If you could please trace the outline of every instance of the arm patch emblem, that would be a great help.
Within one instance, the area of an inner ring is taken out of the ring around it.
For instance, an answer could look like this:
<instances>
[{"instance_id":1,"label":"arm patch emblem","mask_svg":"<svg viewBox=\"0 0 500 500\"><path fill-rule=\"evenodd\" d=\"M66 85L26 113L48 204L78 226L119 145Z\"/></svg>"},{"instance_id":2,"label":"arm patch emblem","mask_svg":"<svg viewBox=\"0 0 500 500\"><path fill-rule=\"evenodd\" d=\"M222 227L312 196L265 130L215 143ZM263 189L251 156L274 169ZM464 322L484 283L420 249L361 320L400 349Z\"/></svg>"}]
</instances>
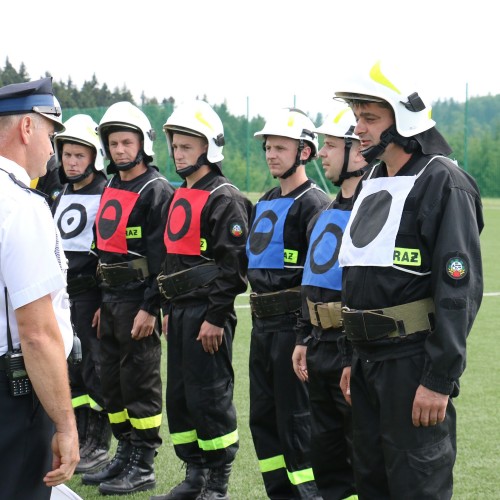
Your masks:
<instances>
[{"instance_id":1,"label":"arm patch emblem","mask_svg":"<svg viewBox=\"0 0 500 500\"><path fill-rule=\"evenodd\" d=\"M446 279L451 282L457 286L462 285L468 282L469 278L469 264L468 260L466 256L458 253L451 256L449 255L445 256L445 267L444 271Z\"/></svg>"}]
</instances>

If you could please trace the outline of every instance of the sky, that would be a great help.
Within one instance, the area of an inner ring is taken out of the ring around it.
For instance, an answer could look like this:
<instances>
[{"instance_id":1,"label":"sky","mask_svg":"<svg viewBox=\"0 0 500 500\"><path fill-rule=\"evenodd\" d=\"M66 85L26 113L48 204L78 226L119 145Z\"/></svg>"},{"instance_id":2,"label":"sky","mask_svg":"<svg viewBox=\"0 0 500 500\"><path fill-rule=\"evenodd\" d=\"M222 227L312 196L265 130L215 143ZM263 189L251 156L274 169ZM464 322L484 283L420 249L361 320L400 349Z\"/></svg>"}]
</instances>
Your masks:
<instances>
[{"instance_id":1,"label":"sky","mask_svg":"<svg viewBox=\"0 0 500 500\"><path fill-rule=\"evenodd\" d=\"M327 0L210 0L118 0L52 1L26 0L7 3L3 8L0 35L0 67L4 68L6 57L17 70L23 62L31 79L41 78L47 70L57 82L71 80L78 89L95 74L99 85L106 83L110 89L127 87L139 104L141 94L161 100L172 96L178 104L194 98L206 98L211 105L226 102L232 115L267 116L275 109L294 105L308 113L313 120L318 113L329 114L339 106L332 99L337 84L349 76L379 60L395 66L426 102L452 98L462 102L467 97L500 94L498 21L491 11L491 2L455 0L355 0L351 1Z\"/></svg>"}]
</instances>

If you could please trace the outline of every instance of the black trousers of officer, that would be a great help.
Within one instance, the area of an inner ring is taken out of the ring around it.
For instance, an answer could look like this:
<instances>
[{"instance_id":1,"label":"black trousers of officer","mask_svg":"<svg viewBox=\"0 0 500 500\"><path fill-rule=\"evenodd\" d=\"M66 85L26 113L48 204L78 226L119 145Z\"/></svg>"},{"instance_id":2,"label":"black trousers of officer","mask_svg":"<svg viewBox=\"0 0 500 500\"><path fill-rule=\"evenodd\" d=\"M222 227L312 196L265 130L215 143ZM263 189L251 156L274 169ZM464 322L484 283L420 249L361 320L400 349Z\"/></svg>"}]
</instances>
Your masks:
<instances>
[{"instance_id":1,"label":"black trousers of officer","mask_svg":"<svg viewBox=\"0 0 500 500\"><path fill-rule=\"evenodd\" d=\"M207 303L190 304L185 306L173 305L168 319L166 412L168 419L169 429L177 456L185 462L212 468L233 462L238 448L236 411L233 404L234 376L232 365L232 345L236 324L236 315L233 316L225 323L223 341L217 352L211 354L204 351L201 342L196 340L207 311ZM178 439L179 435L192 436L186 439ZM206 446L202 443L215 443L215 446Z\"/></svg>"},{"instance_id":2,"label":"black trousers of officer","mask_svg":"<svg viewBox=\"0 0 500 500\"><path fill-rule=\"evenodd\" d=\"M309 396L311 411L311 459L316 483L323 498L329 500L340 500L356 493L352 468L352 419L351 410L342 393L339 383L342 372L340 355L336 340L332 338L331 340L312 340L307 347L307 363L309 383Z\"/></svg>"},{"instance_id":3,"label":"black trousers of officer","mask_svg":"<svg viewBox=\"0 0 500 500\"><path fill-rule=\"evenodd\" d=\"M71 316L74 328L81 342L82 356L82 360L80 364L74 365L69 363L69 374L72 397L73 399L87 395L102 408L104 407L104 402L102 394L100 367L100 342L97 336L97 327L92 327L92 321L95 313L100 306L100 297L97 298L80 300L78 294L71 302Z\"/></svg>"},{"instance_id":4,"label":"black trousers of officer","mask_svg":"<svg viewBox=\"0 0 500 500\"><path fill-rule=\"evenodd\" d=\"M23 396L12 396L9 391L7 377L5 371L0 371L0 449L2 453L0 460L0 498L11 500L49 500L52 489L44 485L43 478L52 468L52 459L51 442L54 431L53 424L40 403L33 393Z\"/></svg>"},{"instance_id":5,"label":"black trousers of officer","mask_svg":"<svg viewBox=\"0 0 500 500\"><path fill-rule=\"evenodd\" d=\"M261 319L254 317L251 340L249 365L250 379L250 427L257 456L262 468L263 461L270 459L279 463L279 457L284 458L284 466L278 468L274 467L262 473L267 495L272 499L304 498L309 500L318 496L317 489L313 480L294 485L289 478L288 473L295 473L311 469L310 443L311 427L309 400L307 385L300 381L293 371L292 356L295 345L295 334L292 327L296 324L296 316L293 314L274 316Z\"/></svg>"},{"instance_id":6,"label":"black trousers of officer","mask_svg":"<svg viewBox=\"0 0 500 500\"><path fill-rule=\"evenodd\" d=\"M446 500L452 498L452 471L456 456L456 413L450 398L444 422L435 426L425 427L415 427L412 423L412 406L424 366L425 356L423 352L416 355L381 361L374 361L366 354L361 355L354 350L350 382L353 418L353 445L354 449L353 464L359 499Z\"/></svg>"},{"instance_id":7,"label":"black trousers of officer","mask_svg":"<svg viewBox=\"0 0 500 500\"><path fill-rule=\"evenodd\" d=\"M161 340L157 320L152 335L138 340L131 339L131 331L134 319L139 310L140 303L128 302L124 303L102 303L100 320L102 388L106 408L110 416L111 426L115 438L130 441L133 446L158 449L162 441L159 433L162 410L162 387L160 367L161 357ZM151 426L151 419L160 416L158 425ZM126 410L129 418L116 419L115 415L124 414ZM131 419L138 423L132 426Z\"/></svg>"}]
</instances>

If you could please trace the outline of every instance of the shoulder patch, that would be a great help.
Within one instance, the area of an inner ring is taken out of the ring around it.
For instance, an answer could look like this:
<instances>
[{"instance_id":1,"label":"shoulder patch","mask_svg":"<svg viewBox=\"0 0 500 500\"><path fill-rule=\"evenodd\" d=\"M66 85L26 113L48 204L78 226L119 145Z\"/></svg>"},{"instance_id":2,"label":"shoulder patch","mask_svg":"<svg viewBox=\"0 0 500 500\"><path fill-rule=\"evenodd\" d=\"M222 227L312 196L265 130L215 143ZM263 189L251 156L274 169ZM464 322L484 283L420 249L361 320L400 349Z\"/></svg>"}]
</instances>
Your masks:
<instances>
[{"instance_id":1,"label":"shoulder patch","mask_svg":"<svg viewBox=\"0 0 500 500\"><path fill-rule=\"evenodd\" d=\"M229 227L230 233L232 236L237 238L242 237L244 232L243 229L243 225L239 222L231 222Z\"/></svg>"},{"instance_id":2,"label":"shoulder patch","mask_svg":"<svg viewBox=\"0 0 500 500\"><path fill-rule=\"evenodd\" d=\"M456 253L458 254L445 256L445 267L444 271L447 279L455 284L455 285L464 284L468 281L469 275L469 262L466 256Z\"/></svg>"}]
</instances>

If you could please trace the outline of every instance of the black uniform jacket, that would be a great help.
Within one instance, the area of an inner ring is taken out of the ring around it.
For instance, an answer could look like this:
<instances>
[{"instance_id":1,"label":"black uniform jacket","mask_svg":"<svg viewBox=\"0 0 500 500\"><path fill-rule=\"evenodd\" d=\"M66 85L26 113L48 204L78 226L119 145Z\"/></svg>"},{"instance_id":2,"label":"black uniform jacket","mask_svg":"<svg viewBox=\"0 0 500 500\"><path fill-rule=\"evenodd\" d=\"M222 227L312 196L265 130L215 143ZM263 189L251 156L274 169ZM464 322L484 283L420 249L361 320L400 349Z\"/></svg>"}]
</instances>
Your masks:
<instances>
[{"instance_id":1,"label":"black uniform jacket","mask_svg":"<svg viewBox=\"0 0 500 500\"><path fill-rule=\"evenodd\" d=\"M172 185L157 171L156 167L149 165L147 171L130 181L122 181L118 174L114 175L108 185L112 188L138 193L142 191L128 219L127 227L140 228L141 237L127 239L127 254L98 250L100 261L105 264L115 264L132 260L146 256L150 275L143 281L133 281L120 286L109 286L103 283L102 290L103 302L117 302L142 301L140 308L153 315L159 314L160 298L156 280L163 256L163 230L165 222L162 216L162 208L171 197L174 191ZM157 179L150 183L141 191L143 187L152 179ZM100 223L96 219L96 224Z\"/></svg>"},{"instance_id":2,"label":"black uniform jacket","mask_svg":"<svg viewBox=\"0 0 500 500\"><path fill-rule=\"evenodd\" d=\"M183 255L166 252L166 248L163 244L163 262L162 271L165 276L196 267L213 261L219 268L219 276L209 285L178 296L170 300L175 304L187 306L191 303L196 304L208 301L208 310L204 320L218 327L223 327L228 317L234 313L234 300L237 295L246 291L248 284L246 274L248 265L245 249L245 245L248 232L248 222L252 207L251 202L226 178L213 171L211 171L192 186L192 188L211 192L201 213L200 228L200 236L204 243L199 255ZM166 221L170 206L170 202L163 208L163 216ZM170 301L165 301L163 305L165 314L169 313ZM228 184L217 189L221 184ZM185 182L181 187L187 187Z\"/></svg>"},{"instance_id":3,"label":"black uniform jacket","mask_svg":"<svg viewBox=\"0 0 500 500\"><path fill-rule=\"evenodd\" d=\"M292 265L287 265L282 269L274 269L256 268L248 270L248 277L253 293L265 293L278 291L300 286L302 279L303 269L306 258L308 245L306 232L308 223L315 214L330 203L331 199L309 179L292 192L286 195L286 198L298 198L291 206L287 214L284 226L284 249L297 251L297 262ZM259 201L272 200L282 197L280 187L275 187L263 195ZM255 215L255 209L252 214L251 227L254 221ZM304 195L300 196L305 190L309 190Z\"/></svg>"},{"instance_id":4,"label":"black uniform jacket","mask_svg":"<svg viewBox=\"0 0 500 500\"><path fill-rule=\"evenodd\" d=\"M336 290L315 286L307 285L302 285L302 317L299 319L297 327L297 345L303 345L305 340L309 338L313 329L313 326L310 321L310 315L307 303L307 299L314 303L341 302L341 292ZM340 190L334 201L328 206L326 210L331 210L335 209L339 210L348 211L352 210L353 198L343 198ZM317 333L321 333L321 340L326 341L336 341L342 332L342 328L330 328ZM310 242L310 238L315 225L322 212L318 212L313 218L308 226L307 233L308 242ZM321 328L316 327L319 331Z\"/></svg>"},{"instance_id":5,"label":"black uniform jacket","mask_svg":"<svg viewBox=\"0 0 500 500\"><path fill-rule=\"evenodd\" d=\"M423 332L403 338L387 339L355 344L355 348L362 354L367 353L368 359L381 360L407 356L425 349L426 364L421 383L430 389L440 393L454 395L458 394L458 380L465 368L466 358L466 340L481 303L483 290L482 266L479 235L484 225L479 191L474 179L446 157L434 157L416 152L396 175L401 176L416 175L428 164L421 176L417 179L406 200L395 244L396 248L419 249L421 257L420 266L407 266L399 260L397 267L344 267L342 293L344 304L352 309L375 309L404 304L421 299L432 297L435 304L435 324L431 333ZM452 278L449 264L458 258L466 272L460 280ZM387 177L386 164L382 163L374 168L372 178ZM357 190L362 189L362 181Z\"/></svg>"},{"instance_id":6,"label":"black uniform jacket","mask_svg":"<svg viewBox=\"0 0 500 500\"><path fill-rule=\"evenodd\" d=\"M71 251L64 251L68 261L68 279L74 278L80 276L91 276L96 277L96 273L98 258L94 247L87 252ZM101 174L97 174L91 183L74 192L73 186L69 184L64 185L62 190L55 200L51 208L53 214L55 214L62 196L73 194L84 195L101 195L107 182L105 175Z\"/></svg>"}]
</instances>

